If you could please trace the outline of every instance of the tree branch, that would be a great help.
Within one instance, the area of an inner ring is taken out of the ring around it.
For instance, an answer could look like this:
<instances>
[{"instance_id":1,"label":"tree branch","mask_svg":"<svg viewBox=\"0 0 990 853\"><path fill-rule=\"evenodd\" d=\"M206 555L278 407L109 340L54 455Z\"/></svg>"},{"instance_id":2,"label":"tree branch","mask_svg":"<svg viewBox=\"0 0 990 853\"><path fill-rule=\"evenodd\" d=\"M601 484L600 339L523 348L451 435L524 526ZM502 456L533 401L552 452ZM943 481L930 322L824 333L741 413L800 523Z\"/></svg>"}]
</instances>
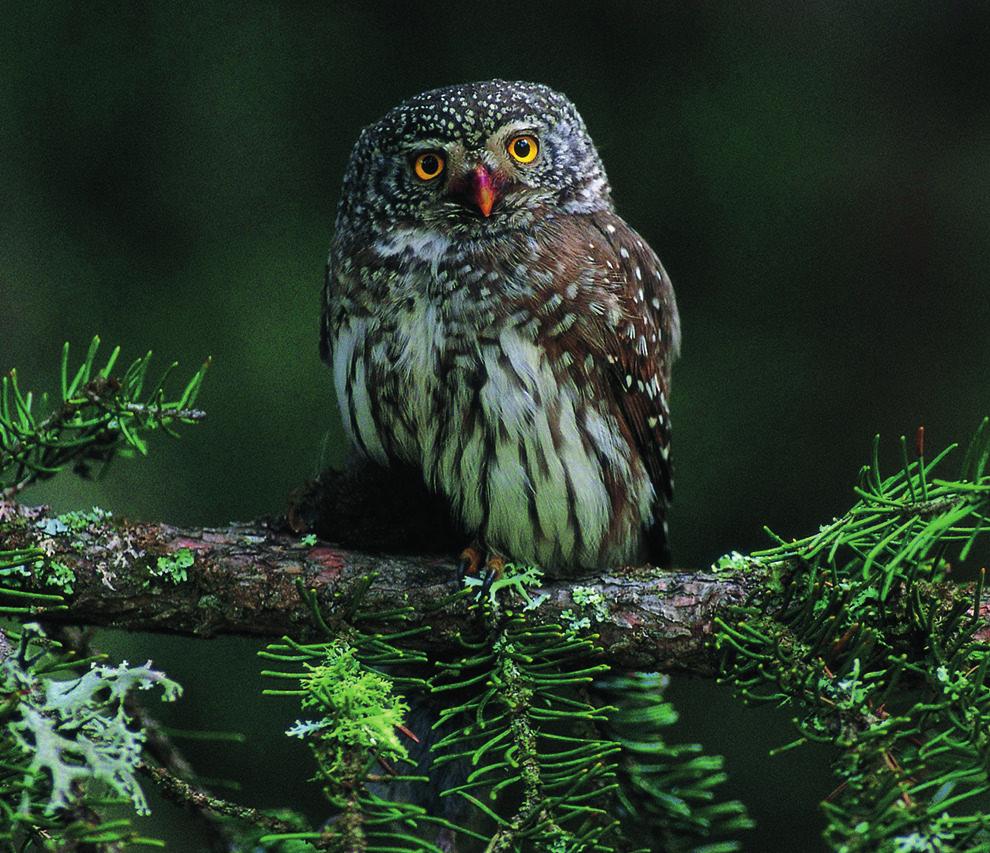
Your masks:
<instances>
[{"instance_id":1,"label":"tree branch","mask_svg":"<svg viewBox=\"0 0 990 853\"><path fill-rule=\"evenodd\" d=\"M142 773L152 779L163 796L173 802L187 807L198 813L235 818L276 833L288 833L298 831L300 827L296 824L256 809L216 797L194 786L170 772L165 768L141 762L137 767Z\"/></svg>"},{"instance_id":2,"label":"tree branch","mask_svg":"<svg viewBox=\"0 0 990 853\"><path fill-rule=\"evenodd\" d=\"M363 631L376 629L375 615L407 605L414 611L409 626L427 625L432 629L416 642L436 652L448 647L469 616L464 600L447 600L458 590L453 563L444 557L381 555L316 543L261 522L216 528L182 528L164 524L131 522L99 514L55 516L46 508L0 503L0 549L38 548L46 563L23 580L22 588L51 594L52 563L61 564L60 576L74 575L64 610L37 611L47 621L213 637L224 634L276 637L287 634L304 642L322 636L296 589L297 579L315 591L329 624L343 627L353 594L370 574L375 578L360 603ZM709 675L714 669L714 652L708 643L715 617L759 591L764 579L760 573L665 571L645 567L600 573L572 580L549 580L541 590L548 597L531 616L536 621L560 621L562 611L589 615L571 596L575 586L589 587L602 594L604 617L594 625L610 662L622 667L642 669L681 669Z\"/></svg>"}]
</instances>

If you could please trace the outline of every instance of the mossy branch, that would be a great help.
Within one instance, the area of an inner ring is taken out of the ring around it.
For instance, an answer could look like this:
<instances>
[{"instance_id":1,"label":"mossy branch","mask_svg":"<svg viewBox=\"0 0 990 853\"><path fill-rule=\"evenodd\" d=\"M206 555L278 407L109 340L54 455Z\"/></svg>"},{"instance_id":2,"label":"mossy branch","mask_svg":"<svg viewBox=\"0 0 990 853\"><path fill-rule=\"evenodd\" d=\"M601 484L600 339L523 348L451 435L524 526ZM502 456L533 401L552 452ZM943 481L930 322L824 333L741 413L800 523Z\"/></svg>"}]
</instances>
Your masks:
<instances>
[{"instance_id":1,"label":"mossy branch","mask_svg":"<svg viewBox=\"0 0 990 853\"><path fill-rule=\"evenodd\" d=\"M288 634L304 641L319 635L308 606L299 598L296 581L313 590L332 627L346 631L354 595L360 591L364 630L372 630L374 617L408 605L415 612L408 626L432 628L414 641L425 650L448 650L463 626L465 608L448 600L457 589L454 563L445 557L384 555L341 548L259 522L234 524L221 528L185 528L159 523L132 522L99 512L55 516L48 508L0 503L0 550L24 549L29 577L18 578L19 590L32 593L66 593L58 609L44 610L44 605L25 602L48 621L211 637L225 634L276 637ZM711 676L718 670L719 654L710 642L718 619L735 622L735 607L758 600L763 590L778 589L786 574L743 560L723 568L702 571L662 570L646 566L599 573L572 580L549 580L534 593L547 596L529 616L535 624L565 621L588 610L582 603L590 595L597 601L592 618L608 663L627 669L688 671ZM982 597L975 633L988 631L984 616L990 612L989 592ZM56 567L65 587L58 588L52 568ZM956 596L945 595L947 609Z\"/></svg>"},{"instance_id":2,"label":"mossy branch","mask_svg":"<svg viewBox=\"0 0 990 853\"><path fill-rule=\"evenodd\" d=\"M21 591L65 594L60 609L47 610L28 601L46 621L85 624L209 637L228 634L280 637L287 634L302 640L318 636L309 607L299 598L296 581L313 590L325 615L344 632L355 593L364 590L361 605L364 630L370 630L368 618L410 605L415 613L409 626L427 625L432 629L414 641L435 652L448 649L463 626L465 607L449 603L437 607L458 589L453 561L443 557L382 555L340 548L261 523L231 524L224 528L183 528L165 524L130 522L99 511L58 516L46 508L0 503L0 550L26 549L25 570L31 574L16 581ZM709 642L717 616L753 597L769 578L759 569L688 572L641 567L600 573L571 581L548 581L537 593L547 597L529 616L537 623L565 620L586 611L588 594L598 603L591 614L608 662L623 668L678 669L713 675L718 657ZM55 586L54 566L64 586Z\"/></svg>"}]
</instances>

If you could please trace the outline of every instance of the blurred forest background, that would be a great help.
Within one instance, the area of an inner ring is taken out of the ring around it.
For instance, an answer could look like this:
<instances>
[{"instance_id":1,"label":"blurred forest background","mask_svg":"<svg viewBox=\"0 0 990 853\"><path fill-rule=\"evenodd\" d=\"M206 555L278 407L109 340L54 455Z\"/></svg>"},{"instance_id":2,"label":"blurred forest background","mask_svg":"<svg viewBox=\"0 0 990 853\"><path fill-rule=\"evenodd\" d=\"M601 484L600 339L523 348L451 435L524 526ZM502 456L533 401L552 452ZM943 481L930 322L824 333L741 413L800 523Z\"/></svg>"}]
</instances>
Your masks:
<instances>
[{"instance_id":1,"label":"blurred forest background","mask_svg":"<svg viewBox=\"0 0 990 853\"><path fill-rule=\"evenodd\" d=\"M215 358L201 400L210 417L178 443L160 443L146 462L120 461L102 483L62 480L29 495L60 510L95 504L132 517L206 526L280 511L289 490L346 454L328 377L316 354L320 285L342 171L359 129L408 95L443 84L494 77L542 81L572 96L605 160L619 210L656 247L676 285L685 342L674 380L676 507L672 525L676 564L703 568L724 552L763 546L762 524L788 536L806 533L845 508L874 433L882 432L891 461L897 436L925 423L930 448L967 438L990 407L990 296L990 4L778 2L746 3L238 4L4 3L0 29L0 369L17 366L25 387L52 388L62 341L82 347L95 332L133 358L149 348L191 372L208 354ZM186 698L166 716L176 728L244 731L246 743L189 743L197 769L207 777L242 779L240 798L269 807L288 803L322 813L305 750L281 734L299 712L291 703L261 698L257 644L102 633L100 644L133 660L150 658L187 686ZM827 754L800 750L769 760L765 750L791 739L787 710L746 709L714 684L675 679L670 694L683 713L675 738L697 739L728 758L729 794L745 799L760 824L747 850L820 850L818 801L832 789ZM166 833L177 851L197 848L183 815L162 804L144 831Z\"/></svg>"}]
</instances>

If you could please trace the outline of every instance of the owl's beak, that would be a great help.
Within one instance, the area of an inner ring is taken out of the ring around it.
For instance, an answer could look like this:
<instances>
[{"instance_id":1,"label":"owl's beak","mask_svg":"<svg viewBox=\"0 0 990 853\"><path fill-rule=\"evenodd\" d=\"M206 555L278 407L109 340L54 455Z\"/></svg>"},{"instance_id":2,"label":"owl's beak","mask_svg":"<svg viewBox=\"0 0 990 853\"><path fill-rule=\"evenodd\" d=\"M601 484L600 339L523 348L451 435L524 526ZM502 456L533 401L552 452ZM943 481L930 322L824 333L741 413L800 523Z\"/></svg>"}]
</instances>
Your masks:
<instances>
[{"instance_id":1,"label":"owl's beak","mask_svg":"<svg viewBox=\"0 0 990 853\"><path fill-rule=\"evenodd\" d=\"M489 217L496 198L496 193L490 174L486 168L478 165L472 173L475 204L485 217Z\"/></svg>"},{"instance_id":2,"label":"owl's beak","mask_svg":"<svg viewBox=\"0 0 990 853\"><path fill-rule=\"evenodd\" d=\"M488 218L499 195L497 185L490 171L484 166L479 164L465 176L462 184L458 188L457 195L471 206L476 207L484 217Z\"/></svg>"}]
</instances>

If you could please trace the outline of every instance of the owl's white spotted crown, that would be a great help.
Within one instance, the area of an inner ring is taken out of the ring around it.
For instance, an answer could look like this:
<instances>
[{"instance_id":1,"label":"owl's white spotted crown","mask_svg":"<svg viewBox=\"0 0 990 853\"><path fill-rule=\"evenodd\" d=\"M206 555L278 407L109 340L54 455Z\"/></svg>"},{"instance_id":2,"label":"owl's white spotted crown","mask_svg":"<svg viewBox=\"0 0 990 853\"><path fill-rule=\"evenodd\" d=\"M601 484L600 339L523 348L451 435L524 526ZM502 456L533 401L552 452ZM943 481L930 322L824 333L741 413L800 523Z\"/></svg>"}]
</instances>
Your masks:
<instances>
[{"instance_id":1,"label":"owl's white spotted crown","mask_svg":"<svg viewBox=\"0 0 990 853\"><path fill-rule=\"evenodd\" d=\"M390 225L423 226L453 236L479 236L531 225L535 214L544 211L592 212L611 208L610 192L604 168L580 115L567 97L541 84L495 80L437 88L406 100L362 132L354 148L345 177L336 226L337 233L349 233L359 240ZM482 222L451 200L451 192L464 169L481 162L502 182L502 202L488 222ZM533 131L539 139L540 156L524 169L511 161L499 162L499 145L513 128ZM409 169L410 157L421 151L436 151L450 165L445 175L426 185Z\"/></svg>"},{"instance_id":2,"label":"owl's white spotted crown","mask_svg":"<svg viewBox=\"0 0 990 853\"><path fill-rule=\"evenodd\" d=\"M373 126L383 139L414 143L426 135L447 141L461 141L473 146L482 144L485 138L507 122L518 121L545 124L561 120L585 133L584 124L573 104L563 95L541 84L495 80L451 86L425 92L408 99L391 110Z\"/></svg>"}]
</instances>

